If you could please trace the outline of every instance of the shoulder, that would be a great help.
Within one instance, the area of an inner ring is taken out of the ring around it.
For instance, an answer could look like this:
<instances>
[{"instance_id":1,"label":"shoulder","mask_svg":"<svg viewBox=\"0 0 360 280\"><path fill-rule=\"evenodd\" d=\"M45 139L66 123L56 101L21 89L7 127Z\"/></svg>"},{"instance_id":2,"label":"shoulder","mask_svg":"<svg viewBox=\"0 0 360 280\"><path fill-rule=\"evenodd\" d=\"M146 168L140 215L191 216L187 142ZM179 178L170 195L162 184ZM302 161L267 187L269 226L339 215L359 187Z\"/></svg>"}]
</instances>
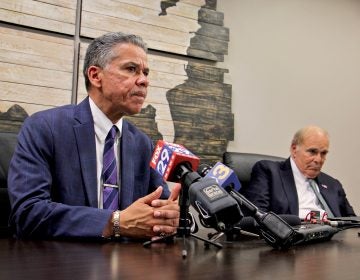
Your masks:
<instances>
[{"instance_id":1,"label":"shoulder","mask_svg":"<svg viewBox=\"0 0 360 280\"><path fill-rule=\"evenodd\" d=\"M123 134L126 138L131 139L132 142L138 147L146 149L150 149L152 151L154 145L152 139L146 134L138 128L133 124L127 120L124 120L123 125Z\"/></svg>"},{"instance_id":2,"label":"shoulder","mask_svg":"<svg viewBox=\"0 0 360 280\"><path fill-rule=\"evenodd\" d=\"M45 110L37 112L33 114L26 119L26 123L41 123L42 121L53 122L57 120L61 120L65 117L70 115L73 116L74 114L74 109L77 105L66 105L64 106L58 107Z\"/></svg>"},{"instance_id":3,"label":"shoulder","mask_svg":"<svg viewBox=\"0 0 360 280\"><path fill-rule=\"evenodd\" d=\"M150 142L150 137L142 131L129 121L128 120L124 120L123 125L123 129L126 130L134 136L144 140L149 140Z\"/></svg>"},{"instance_id":4,"label":"shoulder","mask_svg":"<svg viewBox=\"0 0 360 280\"><path fill-rule=\"evenodd\" d=\"M332 186L337 186L342 187L342 186L339 180L323 172L322 172L318 175L318 179L321 184Z\"/></svg>"}]
</instances>

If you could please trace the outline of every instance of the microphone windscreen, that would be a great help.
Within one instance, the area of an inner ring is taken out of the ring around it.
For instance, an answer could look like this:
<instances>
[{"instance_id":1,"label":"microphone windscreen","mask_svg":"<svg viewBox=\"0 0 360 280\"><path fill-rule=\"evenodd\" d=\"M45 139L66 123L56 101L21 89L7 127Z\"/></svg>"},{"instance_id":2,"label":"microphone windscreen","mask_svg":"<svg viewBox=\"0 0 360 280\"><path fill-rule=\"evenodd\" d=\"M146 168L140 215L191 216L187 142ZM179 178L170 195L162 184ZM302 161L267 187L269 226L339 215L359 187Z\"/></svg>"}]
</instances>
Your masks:
<instances>
[{"instance_id":1,"label":"microphone windscreen","mask_svg":"<svg viewBox=\"0 0 360 280\"><path fill-rule=\"evenodd\" d=\"M227 166L220 162L218 162L211 168L205 168L204 164L203 170L199 170L199 174L208 178L214 178L218 181L219 186L225 189L229 187L233 188L235 191L239 191L241 187L241 184L235 172Z\"/></svg>"},{"instance_id":2,"label":"microphone windscreen","mask_svg":"<svg viewBox=\"0 0 360 280\"><path fill-rule=\"evenodd\" d=\"M279 216L284 220L291 226L296 226L301 225L301 218L300 220L299 216L295 215L285 214L280 214L277 216Z\"/></svg>"},{"instance_id":3,"label":"microphone windscreen","mask_svg":"<svg viewBox=\"0 0 360 280\"><path fill-rule=\"evenodd\" d=\"M235 226L239 227L242 230L253 233L259 234L259 226L254 217L250 216L246 216L241 219L241 221ZM297 215L283 214L279 214L281 215L277 215L280 217L291 226L297 226L301 224L301 220Z\"/></svg>"},{"instance_id":4,"label":"microphone windscreen","mask_svg":"<svg viewBox=\"0 0 360 280\"><path fill-rule=\"evenodd\" d=\"M199 164L200 159L193 154L183 146L178 144L172 143L167 142L159 139L155 148L150 162L150 166L162 176L164 180L168 181L177 182L177 179L175 175L175 172L178 166L182 164L187 164L191 170L196 170Z\"/></svg>"},{"instance_id":5,"label":"microphone windscreen","mask_svg":"<svg viewBox=\"0 0 360 280\"><path fill-rule=\"evenodd\" d=\"M239 227L242 230L249 232L258 234L259 232L258 224L254 218L250 216L245 216L247 217L243 217L240 222L235 226Z\"/></svg>"}]
</instances>

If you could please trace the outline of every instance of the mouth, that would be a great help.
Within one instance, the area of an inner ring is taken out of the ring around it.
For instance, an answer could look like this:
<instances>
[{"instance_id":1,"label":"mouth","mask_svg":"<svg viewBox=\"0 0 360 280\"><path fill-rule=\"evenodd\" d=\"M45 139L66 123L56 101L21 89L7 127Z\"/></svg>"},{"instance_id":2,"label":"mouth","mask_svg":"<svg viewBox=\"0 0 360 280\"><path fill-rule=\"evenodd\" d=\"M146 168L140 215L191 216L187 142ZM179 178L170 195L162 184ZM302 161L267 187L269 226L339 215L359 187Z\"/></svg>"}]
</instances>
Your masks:
<instances>
[{"instance_id":1,"label":"mouth","mask_svg":"<svg viewBox=\"0 0 360 280\"><path fill-rule=\"evenodd\" d=\"M129 96L134 97L135 97L139 99L145 100L146 96L146 93L141 91L137 91L139 92L130 93L132 94Z\"/></svg>"}]
</instances>

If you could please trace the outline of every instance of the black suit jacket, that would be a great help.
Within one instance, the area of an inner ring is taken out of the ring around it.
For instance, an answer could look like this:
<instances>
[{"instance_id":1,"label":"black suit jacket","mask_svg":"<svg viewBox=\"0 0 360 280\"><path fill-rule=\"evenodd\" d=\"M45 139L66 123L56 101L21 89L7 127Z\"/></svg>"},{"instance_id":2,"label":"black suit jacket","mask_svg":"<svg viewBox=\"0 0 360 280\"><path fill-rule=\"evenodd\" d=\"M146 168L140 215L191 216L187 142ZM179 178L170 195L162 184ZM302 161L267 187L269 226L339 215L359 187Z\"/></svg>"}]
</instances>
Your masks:
<instances>
[{"instance_id":1,"label":"black suit jacket","mask_svg":"<svg viewBox=\"0 0 360 280\"><path fill-rule=\"evenodd\" d=\"M245 197L246 197L262 210L266 212L272 211L277 214L284 214L299 215L299 208L298 199L295 182L291 167L290 158L280 162L266 160L262 160L256 163L253 167L249 186L241 190ZM353 209L348 201L344 190L340 182L327 174L321 172L316 179L320 191L334 215L338 217L343 216L355 216Z\"/></svg>"}]
</instances>

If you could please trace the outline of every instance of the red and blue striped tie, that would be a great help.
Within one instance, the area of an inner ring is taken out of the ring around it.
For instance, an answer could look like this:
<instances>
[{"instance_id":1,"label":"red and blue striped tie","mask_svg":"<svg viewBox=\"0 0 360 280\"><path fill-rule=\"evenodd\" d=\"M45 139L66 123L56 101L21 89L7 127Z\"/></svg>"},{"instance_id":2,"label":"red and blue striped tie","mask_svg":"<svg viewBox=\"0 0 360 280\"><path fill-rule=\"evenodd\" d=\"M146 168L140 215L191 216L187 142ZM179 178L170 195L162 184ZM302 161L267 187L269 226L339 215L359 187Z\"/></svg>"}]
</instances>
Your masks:
<instances>
[{"instance_id":1,"label":"red and blue striped tie","mask_svg":"<svg viewBox=\"0 0 360 280\"><path fill-rule=\"evenodd\" d=\"M116 126L112 126L112 127L107 136L105 140L105 143L103 157L103 169L102 173L103 177L103 208L105 209L118 210L119 206L119 192L117 178L117 166L115 157L114 146L115 137L118 130Z\"/></svg>"}]
</instances>

